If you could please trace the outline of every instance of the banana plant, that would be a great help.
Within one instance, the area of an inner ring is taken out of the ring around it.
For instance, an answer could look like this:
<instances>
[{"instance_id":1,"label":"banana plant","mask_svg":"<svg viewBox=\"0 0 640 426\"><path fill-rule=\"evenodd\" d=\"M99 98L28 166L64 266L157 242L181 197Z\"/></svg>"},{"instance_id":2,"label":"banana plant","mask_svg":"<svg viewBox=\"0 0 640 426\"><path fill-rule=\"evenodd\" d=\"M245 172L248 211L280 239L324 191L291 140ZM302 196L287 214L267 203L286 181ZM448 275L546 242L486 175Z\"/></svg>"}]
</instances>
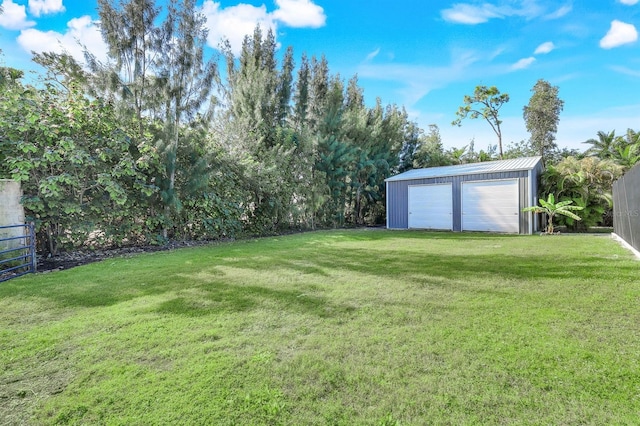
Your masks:
<instances>
[{"instance_id":1,"label":"banana plant","mask_svg":"<svg viewBox=\"0 0 640 426\"><path fill-rule=\"evenodd\" d=\"M573 205L572 206L573 200L560 201L556 203L554 195L551 192L548 196L547 200L541 199L539 201L539 205L528 207L523 209L523 212L545 213L548 218L548 222L546 230L547 234L554 234L554 227L553 220L556 215L561 215L569 217L580 222L581 218L572 211L577 210L581 210L585 207Z\"/></svg>"}]
</instances>

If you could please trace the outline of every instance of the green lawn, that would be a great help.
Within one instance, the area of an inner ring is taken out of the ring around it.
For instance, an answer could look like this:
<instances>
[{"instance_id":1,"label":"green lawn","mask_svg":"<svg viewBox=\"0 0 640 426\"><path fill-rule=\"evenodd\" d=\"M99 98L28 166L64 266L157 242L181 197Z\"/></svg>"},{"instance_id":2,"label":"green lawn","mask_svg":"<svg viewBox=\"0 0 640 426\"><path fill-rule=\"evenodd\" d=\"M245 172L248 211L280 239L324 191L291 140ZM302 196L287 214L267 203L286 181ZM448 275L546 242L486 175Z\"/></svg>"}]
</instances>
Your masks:
<instances>
[{"instance_id":1,"label":"green lawn","mask_svg":"<svg viewBox=\"0 0 640 426\"><path fill-rule=\"evenodd\" d=\"M218 425L259 424L317 425L460 424L637 424L640 418L640 263L606 235L519 236L360 230L310 233L114 259L66 271L24 277L0 284L0 424L195 424Z\"/></svg>"}]
</instances>

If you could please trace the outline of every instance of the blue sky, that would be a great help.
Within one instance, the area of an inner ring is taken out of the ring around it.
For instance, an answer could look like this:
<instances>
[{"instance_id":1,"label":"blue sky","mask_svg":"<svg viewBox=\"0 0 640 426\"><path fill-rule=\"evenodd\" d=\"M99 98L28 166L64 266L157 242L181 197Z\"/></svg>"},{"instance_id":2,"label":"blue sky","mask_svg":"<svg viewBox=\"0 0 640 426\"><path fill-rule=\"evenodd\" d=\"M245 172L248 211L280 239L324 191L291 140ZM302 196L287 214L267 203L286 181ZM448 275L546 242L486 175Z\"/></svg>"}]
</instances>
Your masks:
<instances>
[{"instance_id":1,"label":"blue sky","mask_svg":"<svg viewBox=\"0 0 640 426\"><path fill-rule=\"evenodd\" d=\"M210 46L214 49L221 37L227 37L237 50L245 33L251 32L257 23L275 30L280 46L293 46L298 60L304 51L309 56L326 54L332 73L339 73L346 80L357 73L367 101L371 106L379 96L384 104L393 103L403 106L424 130L431 124L438 124L446 147L467 145L474 138L476 150L497 142L487 122L467 119L460 128L450 125L465 94L472 94L476 85L494 85L512 98L502 109L504 145L528 138L521 110L528 103L533 86L540 77L559 87L565 107L561 115L557 140L559 147L584 149L582 142L594 136L600 130L623 134L628 127L640 131L640 4L639 0L487 0L483 1L407 0L384 1L312 0L221 1L201 0L199 4L208 18ZM81 51L75 40L80 40L100 56L106 49L99 35L95 0L1 0L5 11L0 17L0 47L5 65L31 70L30 51L66 50L79 56Z\"/></svg>"}]
</instances>

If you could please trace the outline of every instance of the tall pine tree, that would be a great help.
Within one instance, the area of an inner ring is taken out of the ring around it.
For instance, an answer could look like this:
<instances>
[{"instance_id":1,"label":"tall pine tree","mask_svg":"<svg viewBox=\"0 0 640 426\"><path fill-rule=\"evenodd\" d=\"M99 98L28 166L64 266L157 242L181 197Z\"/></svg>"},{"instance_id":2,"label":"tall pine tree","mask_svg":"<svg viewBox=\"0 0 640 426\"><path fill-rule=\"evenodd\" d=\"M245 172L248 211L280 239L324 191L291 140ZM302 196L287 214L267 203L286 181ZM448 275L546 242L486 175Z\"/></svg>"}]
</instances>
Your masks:
<instances>
[{"instance_id":1,"label":"tall pine tree","mask_svg":"<svg viewBox=\"0 0 640 426\"><path fill-rule=\"evenodd\" d=\"M167 6L167 16L162 26L163 49L157 61L158 76L156 78L156 84L164 107L162 135L167 181L163 190L163 200L165 204L165 215L169 217L171 207L179 207L179 197L175 189L177 162L177 154L180 144L181 129L192 121L206 107L212 88L217 76L217 65L212 59L205 61L204 54L207 32L205 25L207 19L196 9L195 0L170 0ZM167 236L166 227L163 234Z\"/></svg>"}]
</instances>

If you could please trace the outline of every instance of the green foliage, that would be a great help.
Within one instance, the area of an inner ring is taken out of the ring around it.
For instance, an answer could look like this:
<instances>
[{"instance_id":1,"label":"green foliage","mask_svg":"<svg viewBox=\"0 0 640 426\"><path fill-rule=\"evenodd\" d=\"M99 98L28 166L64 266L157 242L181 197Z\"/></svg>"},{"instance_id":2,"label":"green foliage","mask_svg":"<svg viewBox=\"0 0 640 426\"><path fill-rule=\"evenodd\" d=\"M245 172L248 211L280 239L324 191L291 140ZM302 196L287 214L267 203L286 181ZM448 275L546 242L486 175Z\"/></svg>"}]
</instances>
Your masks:
<instances>
[{"instance_id":1,"label":"green foliage","mask_svg":"<svg viewBox=\"0 0 640 426\"><path fill-rule=\"evenodd\" d=\"M205 125L198 125L194 123L191 127L180 132L175 162L176 166L174 188L180 195L174 198L175 208L170 211L170 238L185 240L207 240L234 237L242 233L242 223L240 219L243 213L242 204L243 194L238 185L238 166L231 161L219 147L207 143L209 128ZM169 183L160 181L161 188L169 189Z\"/></svg>"},{"instance_id":2,"label":"green foliage","mask_svg":"<svg viewBox=\"0 0 640 426\"><path fill-rule=\"evenodd\" d=\"M416 130L412 130L412 138L417 141L412 158L412 168L420 168L452 165L455 161L452 156L445 153L439 129L437 125L433 124L429 126L429 132L425 135L420 134L413 136Z\"/></svg>"},{"instance_id":3,"label":"green foliage","mask_svg":"<svg viewBox=\"0 0 640 426\"><path fill-rule=\"evenodd\" d=\"M310 85L311 70L307 55L303 53L298 72L298 76L295 89L294 98L293 117L291 118L294 129L301 134L307 125L310 91L309 83Z\"/></svg>"},{"instance_id":4,"label":"green foliage","mask_svg":"<svg viewBox=\"0 0 640 426\"><path fill-rule=\"evenodd\" d=\"M220 135L222 144L242 165L243 184L249 197L245 200L247 227L254 233L273 233L288 227L311 228L318 226L344 226L348 224L379 223L384 217L384 180L398 167L400 149L403 145L408 121L406 113L393 106L384 107L379 101L374 108L365 108L363 92L354 76L347 84L338 76L331 76L326 58L309 60L303 55L294 91L291 73L293 64L292 51L288 50L279 68L275 55L272 32L265 37L257 27L253 35L245 38L239 58L235 58L228 45L225 50L227 65L227 82L224 93L230 108L220 115L223 130ZM293 91L294 107L285 107Z\"/></svg>"},{"instance_id":5,"label":"green foliage","mask_svg":"<svg viewBox=\"0 0 640 426\"><path fill-rule=\"evenodd\" d=\"M488 161L496 160L497 158L496 151L497 153L497 145L489 145L486 151L482 149L479 151L475 151L475 142L476 141L472 140L469 145L463 157L460 157L460 162L468 163L472 163Z\"/></svg>"},{"instance_id":6,"label":"green foliage","mask_svg":"<svg viewBox=\"0 0 640 426\"><path fill-rule=\"evenodd\" d=\"M590 139L583 143L592 145L586 150L585 155L596 157L603 160L611 160L622 166L626 170L632 167L640 161L640 134L632 129L628 129L624 137L615 135L615 131L608 132L599 131L596 139Z\"/></svg>"},{"instance_id":7,"label":"green foliage","mask_svg":"<svg viewBox=\"0 0 640 426\"><path fill-rule=\"evenodd\" d=\"M636 143L616 147L616 162L622 166L626 170L631 168L640 161L640 143L636 142Z\"/></svg>"},{"instance_id":8,"label":"green foliage","mask_svg":"<svg viewBox=\"0 0 640 426\"><path fill-rule=\"evenodd\" d=\"M34 53L32 60L43 67L46 71L47 77L47 81L54 81L68 90L71 84L80 84L88 88L90 76L76 60L75 58L65 53L43 52L41 53ZM91 92L92 95L96 95L96 92Z\"/></svg>"},{"instance_id":9,"label":"green foliage","mask_svg":"<svg viewBox=\"0 0 640 426\"><path fill-rule=\"evenodd\" d=\"M538 152L526 141L522 140L519 142L512 142L508 144L503 154L503 158L508 159L512 159L524 157L529 157L538 155Z\"/></svg>"},{"instance_id":10,"label":"green foliage","mask_svg":"<svg viewBox=\"0 0 640 426\"><path fill-rule=\"evenodd\" d=\"M153 0L126 0L122 1L108 0L98 0L98 10L101 23L100 27L103 38L108 48L109 60L103 64L90 51L84 51L87 63L93 75L89 80L91 86L89 90L107 98L113 97L118 100L118 113L123 121L137 123L138 137L142 138L145 132L143 117L147 111L159 103L159 99L154 99L153 80L151 76L163 42L161 30L156 24L160 11Z\"/></svg>"},{"instance_id":11,"label":"green foliage","mask_svg":"<svg viewBox=\"0 0 640 426\"><path fill-rule=\"evenodd\" d=\"M546 231L547 234L554 234L554 225L553 220L556 215L565 216L575 221L579 221L582 219L576 214L572 212L576 210L583 210L584 206L571 205L574 200L568 200L556 202L554 196L551 192L548 196L547 200L541 199L539 201L539 206L531 206L523 209L524 212L545 213L548 220Z\"/></svg>"},{"instance_id":12,"label":"green foliage","mask_svg":"<svg viewBox=\"0 0 640 426\"><path fill-rule=\"evenodd\" d=\"M590 144L591 146L584 154L594 156L604 160L609 160L613 158L616 152L617 138L614 131L607 133L600 130L597 135L599 139L590 139L584 142L586 144Z\"/></svg>"},{"instance_id":13,"label":"green foliage","mask_svg":"<svg viewBox=\"0 0 640 426\"><path fill-rule=\"evenodd\" d=\"M566 201L571 200L575 205L583 207L582 220L579 224L571 218L560 218L559 223L565 225L574 230L585 230L589 227L602 223L604 213L612 207L612 186L614 181L622 175L623 168L610 160L601 160L595 157L587 157L580 159L573 157L567 157L555 165L548 165L542 176L542 182L541 189L544 194L556 194L559 201Z\"/></svg>"},{"instance_id":14,"label":"green foliage","mask_svg":"<svg viewBox=\"0 0 640 426\"><path fill-rule=\"evenodd\" d=\"M13 90L4 91L0 105L0 122L4 173L21 182L24 193L23 204L30 218L36 221L41 238L50 254L55 254L61 244L81 245L94 230L100 239L112 244L119 244L123 238L132 238L129 222L144 205L144 201L156 191L146 172L152 168L157 160L155 152L144 145L134 146L130 136L119 127L113 106L100 99L88 100L76 85L71 85L68 92L49 85L39 90L32 88L25 89L18 85ZM126 237L113 229L124 227L129 228Z\"/></svg>"},{"instance_id":15,"label":"green foliage","mask_svg":"<svg viewBox=\"0 0 640 426\"><path fill-rule=\"evenodd\" d=\"M166 223L171 223L170 216L180 210L182 192L192 192L206 185L206 167L188 168L189 178L184 181L195 186L176 187L176 175L181 167L193 166L193 161L184 165L178 162L181 132L183 128L191 124L200 125L196 120L202 121L199 114L200 110L207 105L213 84L217 77L217 64L211 60L205 63L204 54L207 33L204 15L197 11L194 0L180 2L172 1L167 4L168 14L163 24L161 35L163 43L160 49L161 54L156 66L159 74L155 81L156 89L162 90L163 120L161 138L163 145L162 153L164 158L167 178L165 187L164 208ZM168 230L166 226L162 236L168 237Z\"/></svg>"}]
</instances>

